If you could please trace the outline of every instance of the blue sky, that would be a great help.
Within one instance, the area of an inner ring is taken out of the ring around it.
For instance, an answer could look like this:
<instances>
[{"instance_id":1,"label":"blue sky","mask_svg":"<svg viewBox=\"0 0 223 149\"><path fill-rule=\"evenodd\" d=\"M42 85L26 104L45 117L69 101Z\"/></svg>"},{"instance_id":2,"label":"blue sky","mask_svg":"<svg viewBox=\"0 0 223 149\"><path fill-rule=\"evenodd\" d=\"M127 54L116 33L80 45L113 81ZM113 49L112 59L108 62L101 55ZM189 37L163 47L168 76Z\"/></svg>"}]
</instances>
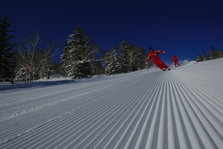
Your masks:
<instances>
[{"instance_id":1,"label":"blue sky","mask_svg":"<svg viewBox=\"0 0 223 149\"><path fill-rule=\"evenodd\" d=\"M155 49L162 49L166 51L166 54L161 56L165 61L169 61L174 54L178 55L180 59L194 59L197 54L202 51L206 51L213 45L218 49L223 49L223 2L214 0L208 1L167 1L131 0L133 1L121 0L90 0L31 0L9 0L1 2L0 8L0 16L8 15L17 39L29 33L40 32L43 38L47 40L53 41L62 49L69 34L73 33L73 32L77 26L82 26L90 37L104 50L106 50L114 46L118 47L121 41L125 40L131 44L136 44L143 48L147 49L151 46Z\"/></svg>"}]
</instances>

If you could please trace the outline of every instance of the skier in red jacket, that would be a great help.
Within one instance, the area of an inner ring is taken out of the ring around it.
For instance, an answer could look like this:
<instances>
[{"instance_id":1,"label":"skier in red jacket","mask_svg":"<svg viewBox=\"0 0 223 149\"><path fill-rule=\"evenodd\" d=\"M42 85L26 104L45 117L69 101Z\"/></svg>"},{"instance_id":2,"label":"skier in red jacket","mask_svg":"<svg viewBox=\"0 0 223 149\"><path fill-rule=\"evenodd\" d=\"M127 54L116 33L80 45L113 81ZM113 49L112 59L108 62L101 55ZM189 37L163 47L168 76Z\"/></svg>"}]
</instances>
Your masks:
<instances>
[{"instance_id":1,"label":"skier in red jacket","mask_svg":"<svg viewBox=\"0 0 223 149\"><path fill-rule=\"evenodd\" d=\"M178 62L178 56L174 55L172 59L174 63L175 67L180 66L180 64Z\"/></svg>"},{"instance_id":2,"label":"skier in red jacket","mask_svg":"<svg viewBox=\"0 0 223 149\"><path fill-rule=\"evenodd\" d=\"M153 63L157 65L156 66L160 68L161 70L165 71L166 70L170 70L169 65L168 67L165 63L164 64L158 56L159 53L165 53L165 51L154 51L153 48L149 48L150 52L148 55L147 60L146 58L146 62L150 62L151 57L153 62Z\"/></svg>"}]
</instances>

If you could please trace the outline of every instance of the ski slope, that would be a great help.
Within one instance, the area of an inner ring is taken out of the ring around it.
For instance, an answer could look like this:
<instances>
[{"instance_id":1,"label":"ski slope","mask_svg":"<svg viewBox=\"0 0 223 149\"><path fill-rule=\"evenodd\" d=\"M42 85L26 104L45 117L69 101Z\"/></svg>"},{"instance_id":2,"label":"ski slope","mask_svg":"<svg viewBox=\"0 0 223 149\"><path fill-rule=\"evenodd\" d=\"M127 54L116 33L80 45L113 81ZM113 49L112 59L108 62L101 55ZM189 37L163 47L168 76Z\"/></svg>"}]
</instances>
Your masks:
<instances>
[{"instance_id":1,"label":"ski slope","mask_svg":"<svg viewBox=\"0 0 223 149\"><path fill-rule=\"evenodd\" d=\"M157 69L144 70L131 73L111 76L103 79L90 81L76 82L58 85L6 90L0 91L0 149L38 148L45 149L49 148L56 149L68 148L73 149L103 149L107 148L132 149L185 149L189 148L198 149L223 149L223 71L222 67L223 63L223 59L218 59L195 64L193 63L164 72Z\"/></svg>"}]
</instances>

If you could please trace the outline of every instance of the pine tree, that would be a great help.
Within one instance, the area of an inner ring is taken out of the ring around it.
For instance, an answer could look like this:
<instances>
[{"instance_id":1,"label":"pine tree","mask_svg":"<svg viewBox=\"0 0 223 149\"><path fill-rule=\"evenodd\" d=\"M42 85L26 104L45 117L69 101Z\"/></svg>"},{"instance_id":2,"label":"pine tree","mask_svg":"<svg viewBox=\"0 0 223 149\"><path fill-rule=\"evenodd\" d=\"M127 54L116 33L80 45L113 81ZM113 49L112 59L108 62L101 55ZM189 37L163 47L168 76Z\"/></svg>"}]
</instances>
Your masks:
<instances>
[{"instance_id":1,"label":"pine tree","mask_svg":"<svg viewBox=\"0 0 223 149\"><path fill-rule=\"evenodd\" d=\"M202 55L199 53L196 58L196 61L199 62L200 62L204 60Z\"/></svg>"},{"instance_id":2,"label":"pine tree","mask_svg":"<svg viewBox=\"0 0 223 149\"><path fill-rule=\"evenodd\" d=\"M90 63L92 71L92 75L102 74L103 72L104 71L101 63L100 60L91 60L91 63Z\"/></svg>"},{"instance_id":3,"label":"pine tree","mask_svg":"<svg viewBox=\"0 0 223 149\"><path fill-rule=\"evenodd\" d=\"M145 49L143 49L135 45L131 45L129 44L125 41L123 41L120 46L119 48L120 52L121 66L121 71L125 73L128 72L139 70L145 68L145 63L146 53Z\"/></svg>"},{"instance_id":4,"label":"pine tree","mask_svg":"<svg viewBox=\"0 0 223 149\"><path fill-rule=\"evenodd\" d=\"M126 41L124 41L122 42L121 43L119 48L120 52L121 64L121 72L125 73L130 71L130 67L129 52L129 45Z\"/></svg>"},{"instance_id":5,"label":"pine tree","mask_svg":"<svg viewBox=\"0 0 223 149\"><path fill-rule=\"evenodd\" d=\"M211 46L209 51L208 54L208 59L214 59L218 58L218 53L217 49L213 46Z\"/></svg>"},{"instance_id":6,"label":"pine tree","mask_svg":"<svg viewBox=\"0 0 223 149\"><path fill-rule=\"evenodd\" d=\"M121 69L120 63L120 59L118 57L117 50L114 48L110 50L106 53L104 60L105 59L106 66L105 69L105 73L110 75L111 74L115 74L120 73Z\"/></svg>"},{"instance_id":7,"label":"pine tree","mask_svg":"<svg viewBox=\"0 0 223 149\"><path fill-rule=\"evenodd\" d=\"M128 51L129 58L129 62L130 68L129 66L129 71L134 71L139 70L145 68L145 65L146 53L145 49L143 49L135 45L129 45L129 53Z\"/></svg>"},{"instance_id":8,"label":"pine tree","mask_svg":"<svg viewBox=\"0 0 223 149\"><path fill-rule=\"evenodd\" d=\"M208 56L207 52L203 51L202 54L203 61L204 61L208 60Z\"/></svg>"},{"instance_id":9,"label":"pine tree","mask_svg":"<svg viewBox=\"0 0 223 149\"><path fill-rule=\"evenodd\" d=\"M94 74L92 66L92 61L94 61L94 55L96 52L95 44L90 40L89 36L86 35L84 31L81 27L78 27L74 33L74 34L69 35L69 40L68 38L67 43L64 48L64 53L62 56L62 60L64 68L65 71L67 76L69 76L73 78L83 78L91 76Z\"/></svg>"},{"instance_id":10,"label":"pine tree","mask_svg":"<svg viewBox=\"0 0 223 149\"><path fill-rule=\"evenodd\" d=\"M13 44L10 40L15 37L9 34L14 31L11 31L10 28L11 24L9 23L8 18L6 15L1 21L0 24L0 81L9 81L13 83L14 81L15 72L14 74L15 64L15 54L12 50L13 46Z\"/></svg>"}]
</instances>

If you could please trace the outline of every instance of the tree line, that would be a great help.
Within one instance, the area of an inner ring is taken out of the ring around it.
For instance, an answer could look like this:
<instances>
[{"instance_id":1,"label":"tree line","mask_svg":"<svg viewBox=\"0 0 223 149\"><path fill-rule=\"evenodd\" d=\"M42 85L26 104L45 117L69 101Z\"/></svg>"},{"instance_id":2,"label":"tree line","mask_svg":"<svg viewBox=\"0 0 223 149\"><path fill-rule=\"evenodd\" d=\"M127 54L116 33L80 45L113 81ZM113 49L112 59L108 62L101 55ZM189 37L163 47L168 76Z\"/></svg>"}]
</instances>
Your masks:
<instances>
[{"instance_id":1,"label":"tree line","mask_svg":"<svg viewBox=\"0 0 223 149\"><path fill-rule=\"evenodd\" d=\"M211 46L209 50L207 51L209 52L201 52L197 55L196 60L198 62L209 60L210 60L223 57L223 50L218 50L214 47L216 46Z\"/></svg>"},{"instance_id":2,"label":"tree line","mask_svg":"<svg viewBox=\"0 0 223 149\"><path fill-rule=\"evenodd\" d=\"M146 50L136 45L127 43L126 41L122 41L118 47L114 47L110 49L107 49L103 56L98 56L102 51L98 45L86 34L83 28L77 27L74 33L70 34L65 45L63 49L63 53L61 56L61 63L56 63L53 57L53 54L59 52L54 43L42 40L42 39L39 33L31 34L24 37L20 40L15 43L12 42L13 36L13 30L11 30L11 25L9 21L7 15L0 20L0 81L9 81L12 83L15 81L25 81L29 82L43 78L50 78L50 76L54 74L58 74L62 75L66 77L71 77L77 79L90 77L94 75L101 74L108 74L108 75L121 73L125 73L138 70L145 68Z\"/></svg>"},{"instance_id":3,"label":"tree line","mask_svg":"<svg viewBox=\"0 0 223 149\"><path fill-rule=\"evenodd\" d=\"M7 15L0 20L0 81L8 81L12 83L15 81L31 81L39 79L45 77L49 77L54 71L54 66L52 58L53 50L55 48L54 44L49 42L43 41L38 33L26 36L15 44L11 40L16 37L12 35L14 31L10 30L11 25L9 22Z\"/></svg>"},{"instance_id":4,"label":"tree line","mask_svg":"<svg viewBox=\"0 0 223 149\"><path fill-rule=\"evenodd\" d=\"M64 54L60 55L61 63L56 63L53 55L60 52L54 43L43 40L42 39L39 33L28 35L15 43L12 42L14 30L11 30L11 25L6 15L0 21L0 81L8 81L12 83L15 81L25 81L29 82L43 78L50 78L51 75L58 74L76 79L85 78L100 74L105 74L109 75L121 73L126 73L143 69L147 67L145 63L146 56L146 50L137 45L131 44L123 40L118 47L114 47L107 49L103 56L98 56L102 51L98 45L87 35L83 28L77 27L73 33L69 35L66 43L63 49L60 50ZM223 51L218 50L212 46L207 54L204 52L196 57L197 62L223 57Z\"/></svg>"}]
</instances>

